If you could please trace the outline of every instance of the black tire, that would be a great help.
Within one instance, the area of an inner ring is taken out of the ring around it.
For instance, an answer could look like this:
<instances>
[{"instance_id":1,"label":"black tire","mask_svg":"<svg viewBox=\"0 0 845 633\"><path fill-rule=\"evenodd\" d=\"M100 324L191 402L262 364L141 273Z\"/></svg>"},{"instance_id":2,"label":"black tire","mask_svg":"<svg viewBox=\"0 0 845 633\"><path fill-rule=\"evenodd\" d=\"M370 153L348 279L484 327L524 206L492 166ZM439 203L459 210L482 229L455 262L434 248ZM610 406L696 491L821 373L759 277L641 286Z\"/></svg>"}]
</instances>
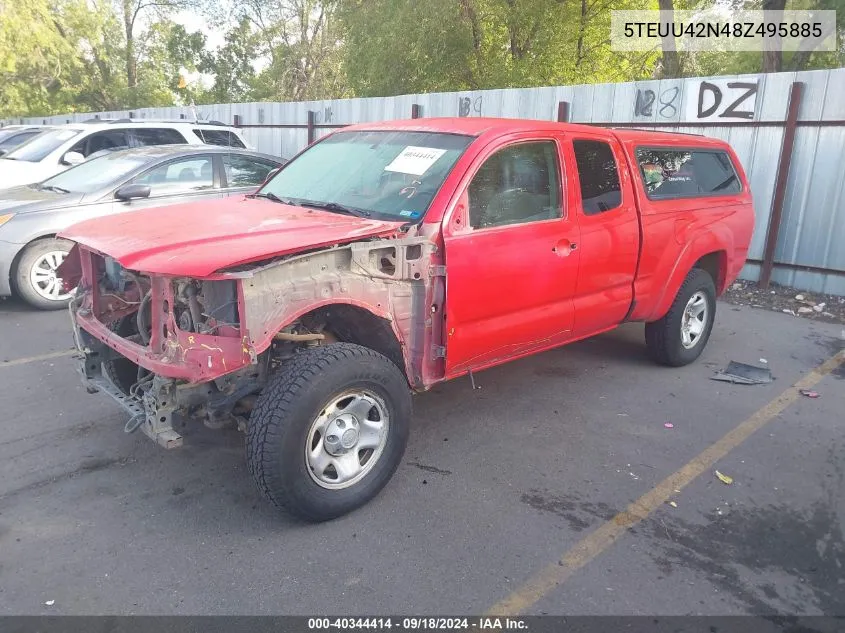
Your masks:
<instances>
[{"instance_id":1,"label":"black tire","mask_svg":"<svg viewBox=\"0 0 845 633\"><path fill-rule=\"evenodd\" d=\"M52 251L62 251L68 254L73 246L73 242L57 238L51 238L38 240L26 246L17 262L12 278L16 293L27 303L33 307L43 310L54 310L66 308L70 299L58 300L51 300L39 294L30 279L30 271L39 259Z\"/></svg>"},{"instance_id":2,"label":"black tire","mask_svg":"<svg viewBox=\"0 0 845 633\"><path fill-rule=\"evenodd\" d=\"M708 342L715 319L716 311L716 296L714 282L710 274L696 267L689 273L681 286L673 303L666 315L657 321L645 324L645 335L648 353L652 360L663 365L675 367L683 366L693 362L699 357ZM684 346L682 340L682 319L688 303L693 296L699 292L703 294L707 303L706 321L703 331L690 348Z\"/></svg>"},{"instance_id":3,"label":"black tire","mask_svg":"<svg viewBox=\"0 0 845 633\"><path fill-rule=\"evenodd\" d=\"M408 382L398 367L384 356L368 348L348 343L337 343L301 351L274 374L260 395L252 412L247 430L246 449L248 468L259 490L274 504L306 520L317 522L333 519L359 508L377 495L390 479L401 461L409 435L412 406ZM384 402L389 418L386 443L378 459L363 478L350 486L342 489L328 489L315 482L305 458L305 448L311 424L332 399L353 388L361 388L378 395Z\"/></svg>"}]
</instances>

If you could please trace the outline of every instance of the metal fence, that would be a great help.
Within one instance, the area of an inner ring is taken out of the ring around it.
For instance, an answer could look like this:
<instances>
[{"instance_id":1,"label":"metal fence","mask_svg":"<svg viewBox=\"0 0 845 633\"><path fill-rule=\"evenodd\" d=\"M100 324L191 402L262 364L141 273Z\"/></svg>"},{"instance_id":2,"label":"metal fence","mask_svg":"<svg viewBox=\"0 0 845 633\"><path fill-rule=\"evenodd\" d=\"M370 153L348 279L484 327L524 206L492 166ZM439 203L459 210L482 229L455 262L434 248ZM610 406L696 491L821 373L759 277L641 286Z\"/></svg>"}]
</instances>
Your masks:
<instances>
[{"instance_id":1,"label":"metal fence","mask_svg":"<svg viewBox=\"0 0 845 633\"><path fill-rule=\"evenodd\" d=\"M626 83L457 92L289 103L249 103L196 106L195 113L200 119L221 121L242 127L246 138L260 151L288 157L305 147L309 141L343 125L420 116L490 116L557 120L604 125L639 127L703 134L724 139L734 147L748 173L755 199L756 226L744 278L792 285L802 289L845 295L845 69L823 71L660 80ZM195 118L191 108L174 107L95 113L101 118ZM32 119L28 122L74 123L96 116L92 113Z\"/></svg>"}]
</instances>

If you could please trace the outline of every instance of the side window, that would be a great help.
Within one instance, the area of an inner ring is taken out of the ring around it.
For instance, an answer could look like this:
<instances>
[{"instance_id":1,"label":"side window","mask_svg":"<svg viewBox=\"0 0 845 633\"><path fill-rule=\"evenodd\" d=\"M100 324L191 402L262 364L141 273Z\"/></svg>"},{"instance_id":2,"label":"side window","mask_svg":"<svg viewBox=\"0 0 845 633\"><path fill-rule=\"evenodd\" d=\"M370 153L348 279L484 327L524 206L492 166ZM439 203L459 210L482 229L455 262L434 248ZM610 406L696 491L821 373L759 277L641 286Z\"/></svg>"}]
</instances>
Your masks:
<instances>
[{"instance_id":1,"label":"side window","mask_svg":"<svg viewBox=\"0 0 845 633\"><path fill-rule=\"evenodd\" d=\"M108 130L92 134L75 145L70 151L78 152L87 157L94 153L106 150L114 150L123 149L128 147L128 142L127 135L125 130Z\"/></svg>"},{"instance_id":2,"label":"side window","mask_svg":"<svg viewBox=\"0 0 845 633\"><path fill-rule=\"evenodd\" d=\"M636 152L637 159L648 196L653 199L738 193L742 189L735 170L727 153L722 151L705 151L647 148L638 148Z\"/></svg>"},{"instance_id":3,"label":"side window","mask_svg":"<svg viewBox=\"0 0 845 633\"><path fill-rule=\"evenodd\" d=\"M191 156L156 167L136 178L133 183L151 186L151 197L172 195L213 188L213 169L211 156Z\"/></svg>"},{"instance_id":4,"label":"side window","mask_svg":"<svg viewBox=\"0 0 845 633\"><path fill-rule=\"evenodd\" d=\"M177 131L173 129L163 128L135 128L133 133L139 145L157 145L180 144L186 143L186 139Z\"/></svg>"},{"instance_id":5,"label":"side window","mask_svg":"<svg viewBox=\"0 0 845 633\"><path fill-rule=\"evenodd\" d=\"M229 145L232 147L244 149L246 146L240 139L237 135L231 132L228 132L229 138Z\"/></svg>"},{"instance_id":6,"label":"side window","mask_svg":"<svg viewBox=\"0 0 845 633\"><path fill-rule=\"evenodd\" d=\"M33 130L11 135L0 142L0 149L6 149L13 148L22 144L41 133L41 130Z\"/></svg>"},{"instance_id":7,"label":"side window","mask_svg":"<svg viewBox=\"0 0 845 633\"><path fill-rule=\"evenodd\" d=\"M583 210L585 215L592 215L611 210L621 206L621 191L618 168L612 149L608 143L600 141L586 140L574 140L573 145L579 178Z\"/></svg>"},{"instance_id":8,"label":"side window","mask_svg":"<svg viewBox=\"0 0 845 633\"><path fill-rule=\"evenodd\" d=\"M277 167L277 165L251 157L238 155L224 154L223 160L226 176L227 187L245 187L252 186L256 187L262 184L270 172Z\"/></svg>"},{"instance_id":9,"label":"side window","mask_svg":"<svg viewBox=\"0 0 845 633\"><path fill-rule=\"evenodd\" d=\"M559 169L556 144L552 141L519 143L499 150L484 162L474 177L468 189L470 225L475 228L525 223L562 217Z\"/></svg>"},{"instance_id":10,"label":"side window","mask_svg":"<svg viewBox=\"0 0 845 633\"><path fill-rule=\"evenodd\" d=\"M194 133L206 144L231 147L244 148L245 146L236 135L230 131L225 130L194 129Z\"/></svg>"}]
</instances>

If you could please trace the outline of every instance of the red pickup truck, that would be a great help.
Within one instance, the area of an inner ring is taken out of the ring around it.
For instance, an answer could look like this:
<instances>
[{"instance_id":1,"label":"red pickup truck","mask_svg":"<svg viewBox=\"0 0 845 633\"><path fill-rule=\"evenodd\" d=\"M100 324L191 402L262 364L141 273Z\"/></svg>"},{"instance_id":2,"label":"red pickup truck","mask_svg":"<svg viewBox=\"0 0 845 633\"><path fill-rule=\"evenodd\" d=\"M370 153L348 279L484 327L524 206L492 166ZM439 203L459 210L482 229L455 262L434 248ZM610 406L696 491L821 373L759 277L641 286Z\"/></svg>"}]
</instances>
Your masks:
<instances>
[{"instance_id":1,"label":"red pickup truck","mask_svg":"<svg viewBox=\"0 0 845 633\"><path fill-rule=\"evenodd\" d=\"M675 367L699 357L713 328L717 296L736 278L746 258L754 222L751 194L740 163L727 143L701 136L517 120L464 118L399 121L346 127L309 146L251 196L135 212L78 224L61 235L78 243L60 271L68 288L79 286L70 308L83 378L89 390L108 393L132 415L124 430L140 430L166 448L180 446L184 427L195 418L214 428L232 424L245 431L248 466L257 486L272 502L312 521L331 519L363 505L382 489L400 463L411 425L411 393L468 373L610 330L627 321L645 321L645 347L656 362Z\"/></svg>"}]
</instances>

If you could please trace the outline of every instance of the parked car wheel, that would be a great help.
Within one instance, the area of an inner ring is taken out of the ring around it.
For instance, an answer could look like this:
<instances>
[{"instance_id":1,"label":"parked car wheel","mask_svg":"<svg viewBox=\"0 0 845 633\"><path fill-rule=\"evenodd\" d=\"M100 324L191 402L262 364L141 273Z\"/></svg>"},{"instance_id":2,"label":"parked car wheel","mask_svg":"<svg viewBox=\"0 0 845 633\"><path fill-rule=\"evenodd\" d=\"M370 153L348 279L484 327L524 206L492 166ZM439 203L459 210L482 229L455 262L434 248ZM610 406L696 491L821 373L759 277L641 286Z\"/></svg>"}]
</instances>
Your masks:
<instances>
[{"instance_id":1,"label":"parked car wheel","mask_svg":"<svg viewBox=\"0 0 845 633\"><path fill-rule=\"evenodd\" d=\"M74 244L70 241L57 238L49 238L35 241L26 247L18 261L13 277L15 289L19 296L33 307L44 310L64 309L74 293L65 291L62 286L62 280L57 274L57 269L67 256Z\"/></svg>"},{"instance_id":2,"label":"parked car wheel","mask_svg":"<svg viewBox=\"0 0 845 633\"><path fill-rule=\"evenodd\" d=\"M396 365L376 351L353 344L337 343L302 351L275 373L258 398L248 424L246 450L249 469L258 488L271 502L306 520L325 521L345 514L365 504L380 492L398 467L408 439L411 414L411 396L407 381Z\"/></svg>"},{"instance_id":3,"label":"parked car wheel","mask_svg":"<svg viewBox=\"0 0 845 633\"><path fill-rule=\"evenodd\" d=\"M647 347L650 357L659 364L677 367L691 363L699 357L707 343L714 323L716 311L716 298L714 282L709 273L701 269L695 268L688 274L667 314L658 321L646 324L645 331Z\"/></svg>"}]
</instances>

